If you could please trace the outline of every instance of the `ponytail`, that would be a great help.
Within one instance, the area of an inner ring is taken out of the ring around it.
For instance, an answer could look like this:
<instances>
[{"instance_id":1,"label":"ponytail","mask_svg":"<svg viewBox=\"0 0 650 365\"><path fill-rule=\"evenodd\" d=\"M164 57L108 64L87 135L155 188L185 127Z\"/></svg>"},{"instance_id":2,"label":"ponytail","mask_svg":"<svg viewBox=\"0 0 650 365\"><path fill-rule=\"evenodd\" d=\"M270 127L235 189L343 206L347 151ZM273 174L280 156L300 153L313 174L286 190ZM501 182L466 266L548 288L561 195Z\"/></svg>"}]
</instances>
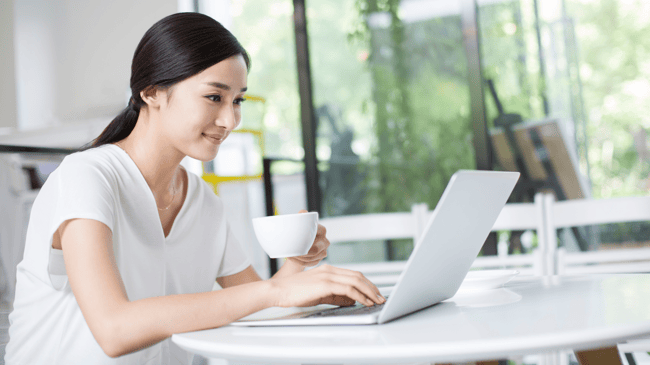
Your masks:
<instances>
[{"instance_id":1,"label":"ponytail","mask_svg":"<svg viewBox=\"0 0 650 365\"><path fill-rule=\"evenodd\" d=\"M133 130L136 124L139 114L140 107L135 104L133 98L131 98L129 105L116 116L96 139L92 141L88 147L83 149L98 147L103 145L117 142L127 137Z\"/></svg>"}]
</instances>

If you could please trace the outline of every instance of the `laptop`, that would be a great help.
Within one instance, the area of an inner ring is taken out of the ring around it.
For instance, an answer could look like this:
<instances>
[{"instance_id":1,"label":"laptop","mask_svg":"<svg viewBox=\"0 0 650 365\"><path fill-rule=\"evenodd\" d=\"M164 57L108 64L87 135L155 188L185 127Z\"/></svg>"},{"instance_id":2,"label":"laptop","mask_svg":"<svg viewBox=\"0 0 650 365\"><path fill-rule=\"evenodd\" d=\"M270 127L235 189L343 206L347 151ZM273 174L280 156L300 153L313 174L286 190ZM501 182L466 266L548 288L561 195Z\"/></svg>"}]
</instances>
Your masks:
<instances>
[{"instance_id":1,"label":"laptop","mask_svg":"<svg viewBox=\"0 0 650 365\"><path fill-rule=\"evenodd\" d=\"M280 317L272 318L244 319L230 324L236 326L274 326L382 324L431 306L455 295L474 261L519 178L519 172L476 171L462 170L455 173L450 180L426 226L425 231L417 242L397 282L385 303L369 307L359 304L353 306L303 311Z\"/></svg>"}]
</instances>

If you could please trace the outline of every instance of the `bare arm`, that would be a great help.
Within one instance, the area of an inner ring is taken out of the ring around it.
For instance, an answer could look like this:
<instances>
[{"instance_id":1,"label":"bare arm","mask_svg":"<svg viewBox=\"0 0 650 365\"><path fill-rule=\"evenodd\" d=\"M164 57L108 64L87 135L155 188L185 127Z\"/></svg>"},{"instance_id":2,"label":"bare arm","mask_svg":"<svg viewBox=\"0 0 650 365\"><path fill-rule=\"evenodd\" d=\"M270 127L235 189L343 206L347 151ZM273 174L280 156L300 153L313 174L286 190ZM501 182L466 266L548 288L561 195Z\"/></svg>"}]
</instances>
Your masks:
<instances>
[{"instance_id":1,"label":"bare arm","mask_svg":"<svg viewBox=\"0 0 650 365\"><path fill-rule=\"evenodd\" d=\"M129 301L115 261L112 245L112 233L106 225L97 221L84 219L75 219L63 223L57 232L62 247L70 285L84 317L94 337L107 355L114 357L133 352L161 341L173 334L222 326L252 313L271 306L301 306L322 303L345 303L356 300L369 305L383 301L375 295L374 289L355 273L326 266L283 279L264 281L254 281L212 292L165 296Z\"/></svg>"},{"instance_id":2,"label":"bare arm","mask_svg":"<svg viewBox=\"0 0 650 365\"><path fill-rule=\"evenodd\" d=\"M269 284L265 282L258 282L213 292L149 298L131 302L129 301L115 261L112 246L112 234L109 228L102 223L92 220L76 219L64 223L60 229L62 245L67 272L72 290L91 331L102 348L110 356L117 356L138 350L158 342L176 333L191 331L221 326L271 305L272 299Z\"/></svg>"}]
</instances>

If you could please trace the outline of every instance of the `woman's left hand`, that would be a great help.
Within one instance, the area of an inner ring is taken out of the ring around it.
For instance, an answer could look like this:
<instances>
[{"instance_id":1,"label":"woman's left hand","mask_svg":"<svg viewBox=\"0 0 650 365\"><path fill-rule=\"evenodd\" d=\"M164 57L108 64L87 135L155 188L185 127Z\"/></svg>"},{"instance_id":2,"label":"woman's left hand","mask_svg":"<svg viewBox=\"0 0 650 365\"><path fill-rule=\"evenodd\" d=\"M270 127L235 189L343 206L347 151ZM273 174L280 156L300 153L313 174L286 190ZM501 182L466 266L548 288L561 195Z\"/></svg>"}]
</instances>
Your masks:
<instances>
[{"instance_id":1,"label":"woman's left hand","mask_svg":"<svg viewBox=\"0 0 650 365\"><path fill-rule=\"evenodd\" d=\"M306 255L287 258L287 260L293 260L297 263L303 266L308 267L314 266L316 265L327 256L327 250L330 244L330 243L326 237L326 231L325 227L319 224L316 237L309 251ZM306 213L306 210L301 210L300 213Z\"/></svg>"}]
</instances>

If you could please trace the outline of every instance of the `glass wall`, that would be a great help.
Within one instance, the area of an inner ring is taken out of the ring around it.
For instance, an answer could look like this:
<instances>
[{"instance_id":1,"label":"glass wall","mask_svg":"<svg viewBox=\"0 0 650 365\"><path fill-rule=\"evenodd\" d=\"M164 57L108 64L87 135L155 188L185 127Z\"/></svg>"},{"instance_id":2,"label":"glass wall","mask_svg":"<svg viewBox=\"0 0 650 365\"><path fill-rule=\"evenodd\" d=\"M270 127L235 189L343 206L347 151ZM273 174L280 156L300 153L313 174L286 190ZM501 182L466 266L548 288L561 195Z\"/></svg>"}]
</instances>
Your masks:
<instances>
[{"instance_id":1,"label":"glass wall","mask_svg":"<svg viewBox=\"0 0 650 365\"><path fill-rule=\"evenodd\" d=\"M408 211L413 203L425 202L433 209L452 173L459 169L475 167L467 62L462 31L460 1L418 0L336 0L307 2L307 18L317 136L316 152L319 162L323 217L376 212ZM500 128L495 123L503 113L515 115L523 126L551 120L557 123L580 191L579 197L603 198L646 194L650 185L650 154L647 142L649 81L648 5L638 0L477 0L479 37L488 129L492 133ZM265 131L267 155L299 160L304 156L301 142L292 1L232 0L233 31L252 55L253 65L249 79L250 93L267 98L262 116L243 120L247 123L255 123ZM330 250L331 261L402 259L410 253L412 241L341 245ZM597 249L608 245L602 242L633 240L619 232L646 232L642 225L601 228L595 238L584 232L591 243L581 248ZM300 174L303 168L299 163L276 164L274 174ZM511 169L494 156L495 169ZM576 244L568 239L560 244Z\"/></svg>"},{"instance_id":2,"label":"glass wall","mask_svg":"<svg viewBox=\"0 0 650 365\"><path fill-rule=\"evenodd\" d=\"M608 0L594 1L576 0L566 0L566 10L575 20L575 31L580 57L579 74L582 80L589 147L589 157L594 197L601 198L635 195L647 195L649 188L650 162L647 133L650 128L650 35L650 4L646 1Z\"/></svg>"},{"instance_id":3,"label":"glass wall","mask_svg":"<svg viewBox=\"0 0 650 365\"><path fill-rule=\"evenodd\" d=\"M568 151L576 156L575 174L583 179L582 197L598 199L648 194L650 170L647 131L650 126L648 119L649 78L650 30L649 5L642 1L610 0L597 1L579 0L516 0L512 1L478 1L483 71L485 78L493 80L504 110L521 115L523 123L533 123L545 118L558 121ZM648 223L642 222L609 225L562 232L558 243L572 250L647 246ZM498 116L493 98L486 92L486 102L489 122Z\"/></svg>"},{"instance_id":4,"label":"glass wall","mask_svg":"<svg viewBox=\"0 0 650 365\"><path fill-rule=\"evenodd\" d=\"M574 21L575 36L580 60L578 72L582 85L586 123L586 135L588 139L588 154L594 198L605 198L629 196L646 196L650 188L650 155L648 147L648 133L650 126L650 3L646 1L610 0L591 1L579 0L565 0L565 10ZM650 229L648 222L626 224L615 224L598 227L596 248L600 249L647 246Z\"/></svg>"},{"instance_id":5,"label":"glass wall","mask_svg":"<svg viewBox=\"0 0 650 365\"><path fill-rule=\"evenodd\" d=\"M308 30L315 105L318 123L317 148L323 198L323 215L328 216L381 212L409 211L414 203L427 203L431 209L435 206L452 174L460 169L471 169L475 167L466 62L458 5L436 1L413 1L338 0L323 2L307 2ZM398 260L407 258L414 244L410 241L394 241L386 243L361 243L338 245L330 250L330 260L337 262L368 260Z\"/></svg>"},{"instance_id":6,"label":"glass wall","mask_svg":"<svg viewBox=\"0 0 650 365\"><path fill-rule=\"evenodd\" d=\"M266 155L294 159L302 159L304 154L302 147L299 115L300 107L296 67L295 43L293 21L293 4L291 0L270 1L258 0L237 0L231 2L230 9L233 20L231 30L249 53L252 62L248 80L248 94L263 97L266 101L261 112L259 103L243 103L242 128L263 129Z\"/></svg>"}]
</instances>

